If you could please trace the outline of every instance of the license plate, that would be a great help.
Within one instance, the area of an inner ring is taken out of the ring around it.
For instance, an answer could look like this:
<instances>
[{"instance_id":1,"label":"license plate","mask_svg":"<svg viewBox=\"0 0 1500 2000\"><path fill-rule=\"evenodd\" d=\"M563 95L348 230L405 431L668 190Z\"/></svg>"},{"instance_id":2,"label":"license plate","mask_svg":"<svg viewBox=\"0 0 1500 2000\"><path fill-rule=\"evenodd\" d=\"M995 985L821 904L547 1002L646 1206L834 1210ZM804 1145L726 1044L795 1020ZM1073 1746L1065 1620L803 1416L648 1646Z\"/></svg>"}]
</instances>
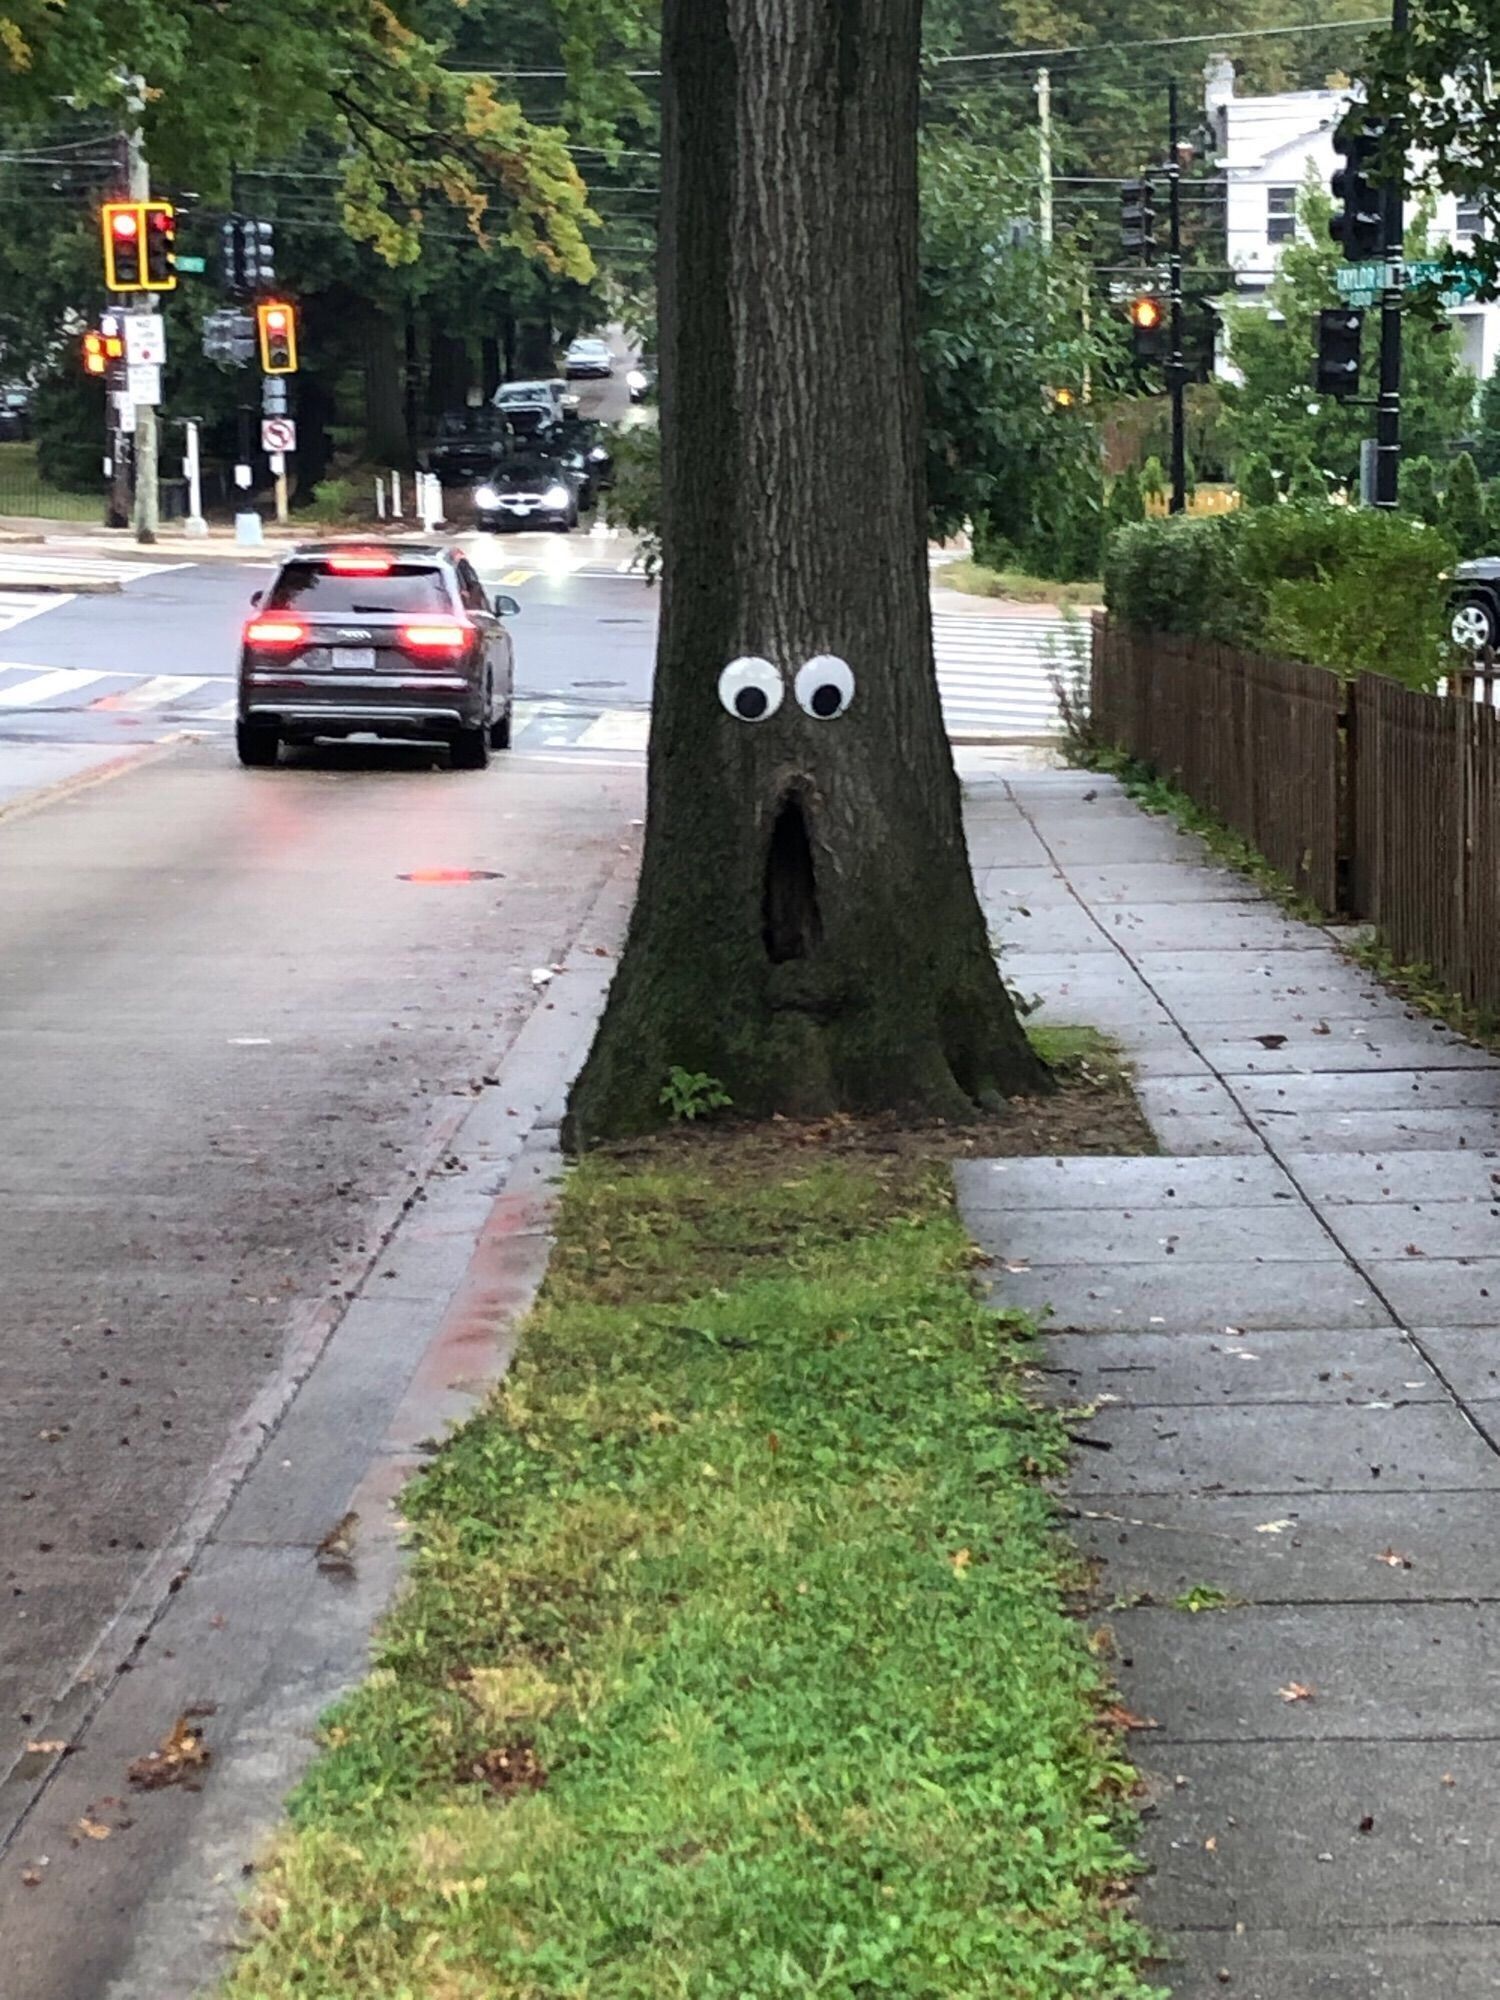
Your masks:
<instances>
[{"instance_id":1,"label":"license plate","mask_svg":"<svg viewBox=\"0 0 1500 2000\"><path fill-rule=\"evenodd\" d=\"M533 510L531 504L521 504L512 502L507 504L509 512L522 516L529 515Z\"/></svg>"},{"instance_id":2,"label":"license plate","mask_svg":"<svg viewBox=\"0 0 1500 2000\"><path fill-rule=\"evenodd\" d=\"M340 671L370 673L374 671L376 663L376 653L373 647L348 646L331 648L330 655L333 666Z\"/></svg>"}]
</instances>

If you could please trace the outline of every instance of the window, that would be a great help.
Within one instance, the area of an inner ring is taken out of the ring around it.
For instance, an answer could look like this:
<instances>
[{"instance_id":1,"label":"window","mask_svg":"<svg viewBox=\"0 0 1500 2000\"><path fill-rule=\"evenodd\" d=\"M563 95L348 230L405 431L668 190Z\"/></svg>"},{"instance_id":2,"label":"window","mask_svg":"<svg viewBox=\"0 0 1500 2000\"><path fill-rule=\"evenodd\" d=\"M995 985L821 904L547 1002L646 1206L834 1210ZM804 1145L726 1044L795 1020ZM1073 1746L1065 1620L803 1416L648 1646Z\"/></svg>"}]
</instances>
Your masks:
<instances>
[{"instance_id":1,"label":"window","mask_svg":"<svg viewBox=\"0 0 1500 2000\"><path fill-rule=\"evenodd\" d=\"M1484 234L1484 219L1482 206L1478 197L1460 195L1457 202L1456 223L1456 235L1471 238Z\"/></svg>"},{"instance_id":2,"label":"window","mask_svg":"<svg viewBox=\"0 0 1500 2000\"><path fill-rule=\"evenodd\" d=\"M267 599L267 609L294 609L310 614L347 616L449 612L452 608L445 577L440 568L410 564L392 564L387 570L365 574L333 572L325 561L317 559L292 560L283 567Z\"/></svg>"},{"instance_id":3,"label":"window","mask_svg":"<svg viewBox=\"0 0 1500 2000\"><path fill-rule=\"evenodd\" d=\"M1281 244L1292 240L1295 236L1296 218L1295 214L1297 190L1295 186L1268 187L1267 241L1272 244Z\"/></svg>"}]
</instances>

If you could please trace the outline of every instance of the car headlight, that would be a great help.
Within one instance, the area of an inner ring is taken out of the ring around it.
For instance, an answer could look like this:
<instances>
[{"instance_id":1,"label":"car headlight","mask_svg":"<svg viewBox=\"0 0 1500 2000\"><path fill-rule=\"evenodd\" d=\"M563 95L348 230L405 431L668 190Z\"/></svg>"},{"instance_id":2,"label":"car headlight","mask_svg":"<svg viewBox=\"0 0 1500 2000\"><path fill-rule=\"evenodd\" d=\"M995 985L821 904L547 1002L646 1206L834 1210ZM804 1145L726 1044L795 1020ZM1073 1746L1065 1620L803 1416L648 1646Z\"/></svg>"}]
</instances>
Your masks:
<instances>
[{"instance_id":1,"label":"car headlight","mask_svg":"<svg viewBox=\"0 0 1500 2000\"><path fill-rule=\"evenodd\" d=\"M498 505L500 496L494 487L488 484L483 484L476 488L473 495L474 503L478 508L488 510Z\"/></svg>"},{"instance_id":2,"label":"car headlight","mask_svg":"<svg viewBox=\"0 0 1500 2000\"><path fill-rule=\"evenodd\" d=\"M559 508L567 505L569 500L568 489L560 483L550 487L544 496L544 504L550 508Z\"/></svg>"},{"instance_id":3,"label":"car headlight","mask_svg":"<svg viewBox=\"0 0 1500 2000\"><path fill-rule=\"evenodd\" d=\"M644 372L639 369L632 369L627 376L627 382L630 389L642 390L647 387L648 379Z\"/></svg>"},{"instance_id":4,"label":"car headlight","mask_svg":"<svg viewBox=\"0 0 1500 2000\"><path fill-rule=\"evenodd\" d=\"M591 463L597 464L605 462L609 455L606 449L601 446L596 446L589 451L589 459Z\"/></svg>"}]
</instances>

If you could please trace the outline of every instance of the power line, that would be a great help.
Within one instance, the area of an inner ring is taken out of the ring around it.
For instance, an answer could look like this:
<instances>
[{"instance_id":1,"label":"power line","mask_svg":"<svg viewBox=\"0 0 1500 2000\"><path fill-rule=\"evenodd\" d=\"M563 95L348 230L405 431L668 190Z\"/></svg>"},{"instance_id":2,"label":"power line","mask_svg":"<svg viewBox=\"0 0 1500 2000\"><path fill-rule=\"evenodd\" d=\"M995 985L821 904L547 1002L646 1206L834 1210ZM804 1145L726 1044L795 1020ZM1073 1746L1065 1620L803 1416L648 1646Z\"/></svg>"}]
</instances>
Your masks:
<instances>
[{"instance_id":1,"label":"power line","mask_svg":"<svg viewBox=\"0 0 1500 2000\"><path fill-rule=\"evenodd\" d=\"M1247 40L1330 31L1378 28L1390 25L1384 17L1362 17L1180 36L1144 39L1128 42L1085 44L1021 50L998 50L927 58L933 65L946 66L979 62L1035 62L1079 55L1127 54L1139 50Z\"/></svg>"}]
</instances>

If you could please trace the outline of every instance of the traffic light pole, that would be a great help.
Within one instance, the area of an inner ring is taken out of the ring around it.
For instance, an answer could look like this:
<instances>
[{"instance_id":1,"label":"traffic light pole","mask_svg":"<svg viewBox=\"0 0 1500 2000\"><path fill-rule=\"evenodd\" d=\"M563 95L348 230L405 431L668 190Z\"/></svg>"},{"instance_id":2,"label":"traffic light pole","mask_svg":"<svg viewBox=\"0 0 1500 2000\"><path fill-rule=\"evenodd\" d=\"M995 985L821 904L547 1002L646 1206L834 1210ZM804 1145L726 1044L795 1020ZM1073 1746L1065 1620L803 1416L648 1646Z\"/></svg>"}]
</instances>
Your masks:
<instances>
[{"instance_id":1,"label":"traffic light pole","mask_svg":"<svg viewBox=\"0 0 1500 2000\"><path fill-rule=\"evenodd\" d=\"M1171 512L1178 515L1186 511L1185 391L1184 314L1181 227L1181 172L1178 91L1175 78L1169 84L1169 148L1167 166L1169 197L1169 267L1170 353L1166 369L1171 407Z\"/></svg>"},{"instance_id":2,"label":"traffic light pole","mask_svg":"<svg viewBox=\"0 0 1500 2000\"><path fill-rule=\"evenodd\" d=\"M1382 184L1383 251L1386 282L1382 291L1374 505L1392 510L1398 506L1401 449L1402 324L1406 139L1404 123L1394 119L1387 137L1389 167ZM1394 34L1404 34L1408 26L1408 0L1393 0L1392 25Z\"/></svg>"},{"instance_id":3,"label":"traffic light pole","mask_svg":"<svg viewBox=\"0 0 1500 2000\"><path fill-rule=\"evenodd\" d=\"M156 541L159 524L159 444L158 413L155 405L141 404L136 407L134 525L137 542L150 545ZM129 170L128 191L131 200L144 202L150 199L149 169L144 150L144 135L139 123L133 122L127 137ZM133 120L139 120L145 101L143 80L139 76L130 78L130 95L127 101ZM138 301L149 307L153 302L148 291Z\"/></svg>"}]
</instances>

